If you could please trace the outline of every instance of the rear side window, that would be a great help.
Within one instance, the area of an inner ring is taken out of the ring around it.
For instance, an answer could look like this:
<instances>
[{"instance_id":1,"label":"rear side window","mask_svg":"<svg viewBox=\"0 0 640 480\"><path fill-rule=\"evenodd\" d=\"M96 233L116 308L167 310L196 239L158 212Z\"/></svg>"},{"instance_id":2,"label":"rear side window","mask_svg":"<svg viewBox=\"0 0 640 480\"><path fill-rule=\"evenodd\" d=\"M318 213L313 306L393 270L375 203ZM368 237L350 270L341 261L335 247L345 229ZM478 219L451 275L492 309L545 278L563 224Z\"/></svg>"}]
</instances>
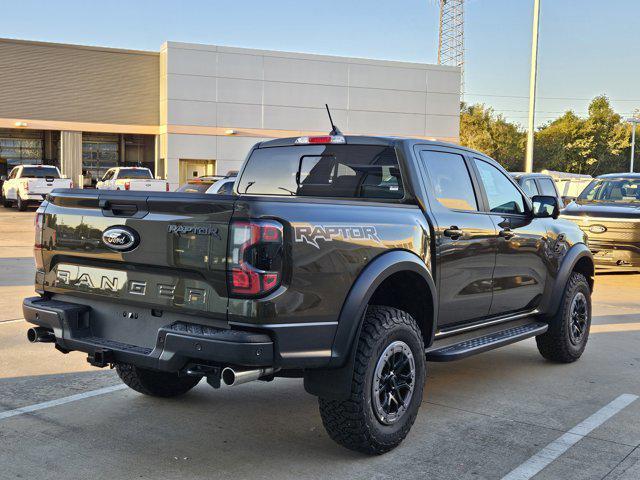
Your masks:
<instances>
[{"instance_id":1,"label":"rear side window","mask_svg":"<svg viewBox=\"0 0 640 480\"><path fill-rule=\"evenodd\" d=\"M458 154L433 151L421 151L421 157L425 164L435 196L440 204L450 209L457 210L478 211L477 201L474 192L469 173L463 157Z\"/></svg>"},{"instance_id":2,"label":"rear side window","mask_svg":"<svg viewBox=\"0 0 640 480\"><path fill-rule=\"evenodd\" d=\"M21 178L59 178L58 170L54 167L24 167L22 171Z\"/></svg>"},{"instance_id":3,"label":"rear side window","mask_svg":"<svg viewBox=\"0 0 640 480\"><path fill-rule=\"evenodd\" d=\"M313 145L276 147L256 149L248 160L237 187L239 194L309 196L324 197L401 199L404 195L402 180L395 150L387 146L351 145Z\"/></svg>"},{"instance_id":4,"label":"rear side window","mask_svg":"<svg viewBox=\"0 0 640 480\"><path fill-rule=\"evenodd\" d=\"M556 190L554 184L552 180L547 178L542 178L538 180L541 188L541 193L542 195L553 196L557 196Z\"/></svg>"}]
</instances>

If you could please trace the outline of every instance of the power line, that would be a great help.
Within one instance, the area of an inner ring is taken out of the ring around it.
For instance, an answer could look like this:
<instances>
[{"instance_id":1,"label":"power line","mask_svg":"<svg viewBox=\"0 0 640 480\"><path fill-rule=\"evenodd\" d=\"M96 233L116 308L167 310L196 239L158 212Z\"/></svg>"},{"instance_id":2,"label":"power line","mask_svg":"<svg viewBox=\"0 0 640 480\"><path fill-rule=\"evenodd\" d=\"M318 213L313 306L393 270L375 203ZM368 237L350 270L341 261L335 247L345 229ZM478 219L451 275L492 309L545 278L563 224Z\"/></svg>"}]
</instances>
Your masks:
<instances>
[{"instance_id":1,"label":"power line","mask_svg":"<svg viewBox=\"0 0 640 480\"><path fill-rule=\"evenodd\" d=\"M530 98L527 96L509 95L487 94L469 93L465 92L466 96L493 97L501 98L505 98L524 99L528 100ZM538 96L537 99L554 100L566 100L585 101L589 101L594 99L592 98L563 97L546 97ZM640 102L640 99L617 99L611 98L610 101Z\"/></svg>"}]
</instances>

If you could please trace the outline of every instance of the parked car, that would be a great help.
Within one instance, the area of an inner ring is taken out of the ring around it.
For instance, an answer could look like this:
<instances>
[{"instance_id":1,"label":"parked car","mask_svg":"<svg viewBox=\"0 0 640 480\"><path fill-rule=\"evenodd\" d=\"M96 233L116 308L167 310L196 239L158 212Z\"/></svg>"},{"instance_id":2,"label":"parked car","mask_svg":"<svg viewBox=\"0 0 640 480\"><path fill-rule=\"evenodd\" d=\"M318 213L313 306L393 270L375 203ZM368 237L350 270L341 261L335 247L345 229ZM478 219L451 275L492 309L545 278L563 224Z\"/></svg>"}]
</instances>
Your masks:
<instances>
[{"instance_id":1,"label":"parked car","mask_svg":"<svg viewBox=\"0 0 640 480\"><path fill-rule=\"evenodd\" d=\"M196 193L219 194L232 194L236 176L209 176L199 177L188 181L176 190L177 192Z\"/></svg>"},{"instance_id":2,"label":"parked car","mask_svg":"<svg viewBox=\"0 0 640 480\"><path fill-rule=\"evenodd\" d=\"M588 185L575 201L562 211L562 217L577 224L589 237L588 243L598 267L602 269L615 270L640 270L640 173L614 173L599 176Z\"/></svg>"},{"instance_id":3,"label":"parked car","mask_svg":"<svg viewBox=\"0 0 640 480\"><path fill-rule=\"evenodd\" d=\"M46 195L56 188L69 188L73 187L72 181L62 177L58 168L54 166L42 165L21 165L13 168L7 178L2 185L2 199L4 208L10 208L15 204L20 211L24 211L30 204L39 204L45 199Z\"/></svg>"},{"instance_id":4,"label":"parked car","mask_svg":"<svg viewBox=\"0 0 640 480\"><path fill-rule=\"evenodd\" d=\"M123 383L143 394L162 397L184 395L204 378L213 388L278 377L303 377L305 390L319 397L320 415L330 437L348 448L369 454L382 454L401 444L418 415L426 379L426 361L448 362L534 337L541 355L552 362L575 362L584 352L590 329L593 261L582 231L573 223L558 219L559 207L555 196L528 197L500 165L483 154L459 146L417 139L329 135L271 140L255 145L237 178L236 195L132 192L55 191L36 216L36 297L24 299L23 318L35 325L27 335L31 342L54 342L58 351L85 351L92 366L114 366ZM102 244L89 253L60 243L55 232L80 223L84 230L100 230Z\"/></svg>"},{"instance_id":5,"label":"parked car","mask_svg":"<svg viewBox=\"0 0 640 480\"><path fill-rule=\"evenodd\" d=\"M211 186L205 193L212 194L224 194L228 195L233 193L233 189L237 176L228 176L218 180L214 183Z\"/></svg>"},{"instance_id":6,"label":"parked car","mask_svg":"<svg viewBox=\"0 0 640 480\"><path fill-rule=\"evenodd\" d=\"M164 191L168 192L170 188L169 184L166 180L154 179L152 172L148 168L138 167L118 167L107 170L101 181L97 182L96 188L100 190L119 190L142 191Z\"/></svg>"},{"instance_id":7,"label":"parked car","mask_svg":"<svg viewBox=\"0 0 640 480\"><path fill-rule=\"evenodd\" d=\"M512 177L516 180L526 194L531 198L537 195L541 195L552 196L556 198L562 209L566 205L563 199L560 195L553 179L550 175L542 173L511 172Z\"/></svg>"},{"instance_id":8,"label":"parked car","mask_svg":"<svg viewBox=\"0 0 640 480\"><path fill-rule=\"evenodd\" d=\"M194 178L196 179L189 180L184 184L179 187L175 192L194 193L205 193L217 180L210 179Z\"/></svg>"}]
</instances>

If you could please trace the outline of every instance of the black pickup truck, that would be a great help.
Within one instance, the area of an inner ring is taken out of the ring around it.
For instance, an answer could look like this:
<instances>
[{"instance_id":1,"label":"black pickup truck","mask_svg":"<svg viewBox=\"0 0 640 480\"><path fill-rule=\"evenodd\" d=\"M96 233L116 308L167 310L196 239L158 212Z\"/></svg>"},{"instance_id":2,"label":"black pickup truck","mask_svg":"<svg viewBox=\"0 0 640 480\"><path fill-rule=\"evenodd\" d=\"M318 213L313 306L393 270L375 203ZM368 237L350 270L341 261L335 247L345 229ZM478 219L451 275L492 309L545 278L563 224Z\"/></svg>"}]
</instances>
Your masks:
<instances>
[{"instance_id":1,"label":"black pickup truck","mask_svg":"<svg viewBox=\"0 0 640 480\"><path fill-rule=\"evenodd\" d=\"M168 397L184 394L204 378L214 387L282 376L303 378L306 391L319 397L321 418L331 438L350 449L377 454L391 450L405 438L416 417L424 392L426 361L449 362L535 336L540 354L554 362L573 362L582 355L589 335L594 266L583 232L573 223L559 219L555 197L528 197L496 162L480 153L454 145L415 139L331 135L270 140L256 145L248 155L231 195L55 190L36 215L36 297L24 300L24 317L36 326L28 331L29 341L52 342L60 352L83 351L95 367L114 366L124 383L143 394Z\"/></svg>"}]
</instances>

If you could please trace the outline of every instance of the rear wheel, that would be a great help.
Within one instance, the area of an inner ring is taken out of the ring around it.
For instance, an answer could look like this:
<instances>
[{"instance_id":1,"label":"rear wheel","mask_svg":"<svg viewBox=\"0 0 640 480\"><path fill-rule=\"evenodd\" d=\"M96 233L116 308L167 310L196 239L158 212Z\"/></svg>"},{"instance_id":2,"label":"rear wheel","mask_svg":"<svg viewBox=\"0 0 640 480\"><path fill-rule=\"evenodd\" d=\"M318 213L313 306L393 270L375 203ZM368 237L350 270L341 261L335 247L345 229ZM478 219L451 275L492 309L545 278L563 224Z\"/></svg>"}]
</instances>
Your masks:
<instances>
[{"instance_id":1,"label":"rear wheel","mask_svg":"<svg viewBox=\"0 0 640 480\"><path fill-rule=\"evenodd\" d=\"M6 198L2 200L3 207L6 208L11 208L12 206L12 202Z\"/></svg>"},{"instance_id":2,"label":"rear wheel","mask_svg":"<svg viewBox=\"0 0 640 480\"><path fill-rule=\"evenodd\" d=\"M127 386L140 393L147 395L159 397L173 397L185 394L199 383L202 377L184 376L178 376L178 374L146 369L127 364L119 363L116 366L116 370L120 378Z\"/></svg>"},{"instance_id":3,"label":"rear wheel","mask_svg":"<svg viewBox=\"0 0 640 480\"><path fill-rule=\"evenodd\" d=\"M27 208L27 203L22 200L20 196L21 195L17 195L17 199L16 204L19 211L25 211Z\"/></svg>"},{"instance_id":4,"label":"rear wheel","mask_svg":"<svg viewBox=\"0 0 640 480\"><path fill-rule=\"evenodd\" d=\"M347 448L367 454L380 454L390 451L403 441L414 422L422 400L426 371L423 338L415 320L407 313L391 307L369 306L358 342L350 397L344 400L319 399L320 412L325 428L332 439Z\"/></svg>"},{"instance_id":5,"label":"rear wheel","mask_svg":"<svg viewBox=\"0 0 640 480\"><path fill-rule=\"evenodd\" d=\"M542 356L548 360L560 363L570 363L578 360L584 351L588 340L591 322L591 292L589 284L585 276L577 272L573 272L568 280L559 309L555 316L549 319L549 328L546 333L536 337L537 347Z\"/></svg>"}]
</instances>

